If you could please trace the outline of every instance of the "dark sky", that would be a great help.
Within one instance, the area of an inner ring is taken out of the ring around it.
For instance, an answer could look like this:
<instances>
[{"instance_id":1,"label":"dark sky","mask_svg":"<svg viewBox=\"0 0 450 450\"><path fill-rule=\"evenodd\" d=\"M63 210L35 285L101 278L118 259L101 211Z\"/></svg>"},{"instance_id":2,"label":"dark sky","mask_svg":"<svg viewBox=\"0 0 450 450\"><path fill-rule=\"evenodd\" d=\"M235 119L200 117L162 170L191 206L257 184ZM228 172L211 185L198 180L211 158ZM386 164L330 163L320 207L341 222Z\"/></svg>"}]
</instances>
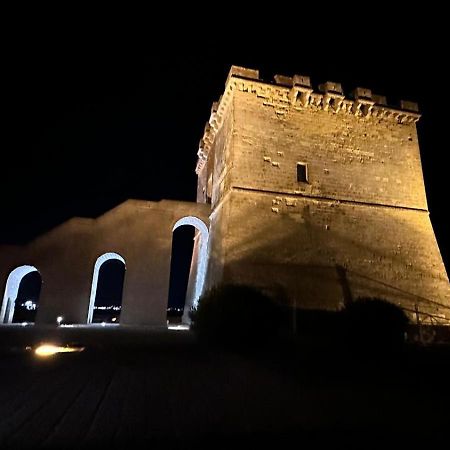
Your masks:
<instances>
[{"instance_id":1,"label":"dark sky","mask_svg":"<svg viewBox=\"0 0 450 450\"><path fill-rule=\"evenodd\" d=\"M450 259L446 213L448 168L444 162L447 155L448 141L445 80L448 73L441 58L435 55L436 46L418 45L416 40L381 38L384 30L380 29L358 47L353 40L317 42L300 35L295 39L275 35L264 40L250 36L246 41L238 40L226 46L215 46L206 35L196 42L186 42L175 47L161 44L154 36L133 41L114 38L88 39L80 33L67 36L36 34L15 42L6 53L3 60L2 106L5 113L2 154L0 241L5 242L24 242L75 215L95 217L128 198L195 200L196 177L194 171L198 144L213 101L221 95L230 64L260 69L263 78L270 80L275 73L290 75L297 73L311 76L314 87L327 80L341 82L347 94L356 86L369 87L376 93L387 95L389 103L395 104L401 99L418 101L423 117L419 123L419 137L430 211L439 244L449 267Z\"/></svg>"}]
</instances>

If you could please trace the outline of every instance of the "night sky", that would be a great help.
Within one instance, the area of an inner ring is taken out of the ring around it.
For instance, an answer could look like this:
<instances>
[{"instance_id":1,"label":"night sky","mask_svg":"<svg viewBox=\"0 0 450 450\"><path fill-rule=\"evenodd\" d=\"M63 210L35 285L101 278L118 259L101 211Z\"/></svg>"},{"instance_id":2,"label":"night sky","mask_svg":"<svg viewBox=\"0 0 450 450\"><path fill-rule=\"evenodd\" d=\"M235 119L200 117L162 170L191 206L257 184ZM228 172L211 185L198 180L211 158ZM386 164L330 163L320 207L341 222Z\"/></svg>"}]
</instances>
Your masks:
<instances>
[{"instance_id":1,"label":"night sky","mask_svg":"<svg viewBox=\"0 0 450 450\"><path fill-rule=\"evenodd\" d=\"M418 125L424 174L431 216L441 251L450 268L450 253L446 213L448 186L448 166L444 163L448 148L447 104L443 61L424 45L419 46L409 42L375 38L365 43L364 50L357 49L353 44L330 41L314 45L301 39L280 41L273 39L250 45L228 45L226 49L212 45L208 38L174 48L162 47L154 37L127 41L118 38L89 40L76 34L72 37L42 36L38 33L16 44L4 57L2 100L5 113L2 154L0 242L5 243L23 243L74 216L97 217L128 198L158 200L163 198L195 201L196 183L195 167L198 145L213 102L221 95L229 68L232 64L259 69L263 79L270 80L277 73L288 75L296 73L310 76L314 87L327 80L341 82L347 95L358 85L388 97L388 103L394 105L401 99L417 101L423 116Z\"/></svg>"}]
</instances>

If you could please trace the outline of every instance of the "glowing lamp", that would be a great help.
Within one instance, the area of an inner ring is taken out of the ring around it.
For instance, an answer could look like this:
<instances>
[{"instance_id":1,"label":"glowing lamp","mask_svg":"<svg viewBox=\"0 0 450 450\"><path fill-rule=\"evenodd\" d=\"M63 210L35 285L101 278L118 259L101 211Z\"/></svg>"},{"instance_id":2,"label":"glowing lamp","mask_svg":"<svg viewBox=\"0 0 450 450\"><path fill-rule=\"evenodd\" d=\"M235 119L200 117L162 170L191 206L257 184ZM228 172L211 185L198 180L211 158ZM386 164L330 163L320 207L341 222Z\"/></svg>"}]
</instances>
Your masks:
<instances>
[{"instance_id":1,"label":"glowing lamp","mask_svg":"<svg viewBox=\"0 0 450 450\"><path fill-rule=\"evenodd\" d=\"M42 344L34 350L34 351L37 356L44 357L52 356L58 353L65 353L80 352L84 350L84 347L75 347L65 346L65 347L52 344Z\"/></svg>"}]
</instances>

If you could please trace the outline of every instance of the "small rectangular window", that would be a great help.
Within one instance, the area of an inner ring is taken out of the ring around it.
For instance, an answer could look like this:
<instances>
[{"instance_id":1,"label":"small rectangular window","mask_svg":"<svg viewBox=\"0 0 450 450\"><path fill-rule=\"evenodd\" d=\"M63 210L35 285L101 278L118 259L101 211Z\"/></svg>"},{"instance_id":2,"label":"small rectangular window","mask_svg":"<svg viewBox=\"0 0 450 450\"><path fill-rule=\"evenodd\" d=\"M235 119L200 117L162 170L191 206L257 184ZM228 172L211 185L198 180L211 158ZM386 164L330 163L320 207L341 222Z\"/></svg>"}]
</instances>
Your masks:
<instances>
[{"instance_id":1,"label":"small rectangular window","mask_svg":"<svg viewBox=\"0 0 450 450\"><path fill-rule=\"evenodd\" d=\"M297 165L297 181L300 182L308 182L308 175L307 164L298 162Z\"/></svg>"}]
</instances>

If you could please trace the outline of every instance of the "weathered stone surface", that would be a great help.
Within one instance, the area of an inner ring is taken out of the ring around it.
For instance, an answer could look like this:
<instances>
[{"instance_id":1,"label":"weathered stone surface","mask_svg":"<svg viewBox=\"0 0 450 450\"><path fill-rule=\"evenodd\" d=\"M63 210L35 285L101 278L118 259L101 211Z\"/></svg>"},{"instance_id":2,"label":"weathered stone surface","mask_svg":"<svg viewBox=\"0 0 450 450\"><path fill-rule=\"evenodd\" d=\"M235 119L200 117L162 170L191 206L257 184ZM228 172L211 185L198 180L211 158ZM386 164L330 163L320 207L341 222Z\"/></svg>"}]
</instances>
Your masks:
<instances>
[{"instance_id":1,"label":"weathered stone surface","mask_svg":"<svg viewBox=\"0 0 450 450\"><path fill-rule=\"evenodd\" d=\"M228 98L227 105L219 105L220 123L211 140L204 172L199 172L199 187L212 178L211 253L208 281L210 286L222 280L252 283L269 290L284 290L296 305L313 308L339 309L345 300L338 272L346 274L353 297L365 295L385 297L411 311L417 306L421 312L432 314L437 319L450 318L450 286L428 214L415 121L419 118L416 106L402 101L403 110L389 109L379 95L375 104L368 89L357 89L352 100L345 99L339 83L325 83L320 94L309 91L292 93L296 87L277 86L242 79L237 75L230 75L223 98ZM307 163L308 182L297 182L297 165Z\"/></svg>"},{"instance_id":2,"label":"weathered stone surface","mask_svg":"<svg viewBox=\"0 0 450 450\"><path fill-rule=\"evenodd\" d=\"M309 77L276 75L276 84L261 81L257 70L232 67L220 102L214 103L199 146L196 171L198 175L197 203L165 201L159 203L129 200L96 220L73 219L24 247L0 246L0 281L4 286L11 270L20 265L35 265L43 280L37 323L53 323L60 314L69 322L86 323L94 262L105 252L117 252L126 262L121 324L165 325L173 226L183 217L194 216L202 221L203 233L210 232L207 247L202 248L198 233L195 241L188 292L188 307L192 302L200 279L205 280L202 290L223 281L249 283L285 296L298 307L338 309L347 301L360 296L379 296L398 304L411 314L418 308L423 321L450 321L450 285L429 218L415 122L420 118L417 105L411 102L401 102L401 109L388 107L386 98L363 88L356 88L352 99L346 98L339 83L326 82L318 93L313 91ZM207 260L201 259L205 250Z\"/></svg>"}]
</instances>

